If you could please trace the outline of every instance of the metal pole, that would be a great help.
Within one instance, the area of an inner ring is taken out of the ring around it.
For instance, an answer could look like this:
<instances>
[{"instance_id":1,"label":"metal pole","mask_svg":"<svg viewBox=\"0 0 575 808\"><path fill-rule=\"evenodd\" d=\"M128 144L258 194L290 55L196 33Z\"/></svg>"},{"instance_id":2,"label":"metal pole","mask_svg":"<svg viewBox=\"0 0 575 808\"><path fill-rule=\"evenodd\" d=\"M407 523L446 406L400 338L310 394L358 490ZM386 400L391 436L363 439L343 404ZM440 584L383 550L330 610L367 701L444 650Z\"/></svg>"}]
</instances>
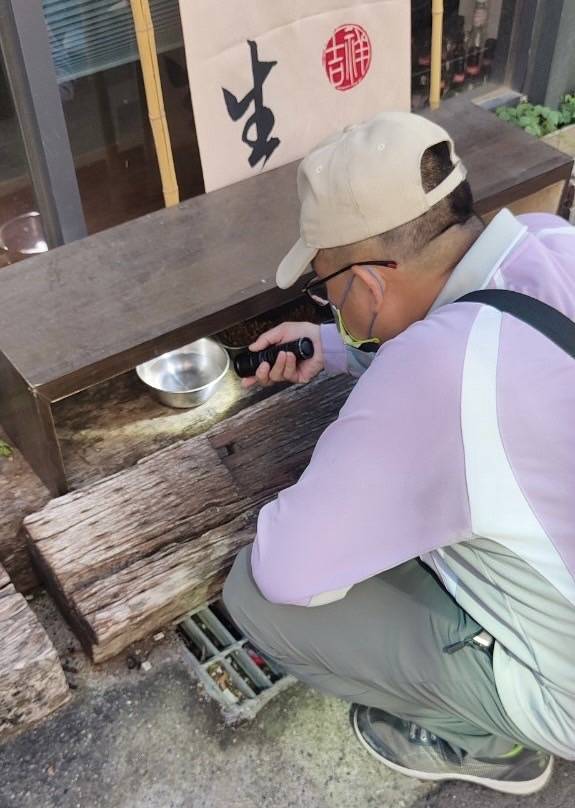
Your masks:
<instances>
[{"instance_id":1,"label":"metal pole","mask_svg":"<svg viewBox=\"0 0 575 808\"><path fill-rule=\"evenodd\" d=\"M162 183L163 194L166 207L179 203L179 194L169 130L167 123L159 69L154 29L149 0L131 0L131 4L144 83L148 111Z\"/></svg>"},{"instance_id":2,"label":"metal pole","mask_svg":"<svg viewBox=\"0 0 575 808\"><path fill-rule=\"evenodd\" d=\"M48 245L52 247L84 237L87 232L72 153L68 136L41 0L0 0L0 44L25 147L30 174Z\"/></svg>"},{"instance_id":3,"label":"metal pole","mask_svg":"<svg viewBox=\"0 0 575 808\"><path fill-rule=\"evenodd\" d=\"M444 7L443 0L433 0L432 5L432 38L431 61L430 102L431 109L437 109L440 104L441 93L442 45Z\"/></svg>"}]
</instances>

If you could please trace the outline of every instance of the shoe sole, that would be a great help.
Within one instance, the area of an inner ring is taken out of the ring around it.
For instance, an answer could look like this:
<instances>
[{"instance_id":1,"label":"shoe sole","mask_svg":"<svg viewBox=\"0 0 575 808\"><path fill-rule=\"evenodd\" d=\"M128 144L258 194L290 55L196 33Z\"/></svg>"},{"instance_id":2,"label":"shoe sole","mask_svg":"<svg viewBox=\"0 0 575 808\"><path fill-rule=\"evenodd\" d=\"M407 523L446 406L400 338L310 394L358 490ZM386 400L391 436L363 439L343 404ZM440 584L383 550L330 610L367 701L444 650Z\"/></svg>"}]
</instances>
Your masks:
<instances>
[{"instance_id":1,"label":"shoe sole","mask_svg":"<svg viewBox=\"0 0 575 808\"><path fill-rule=\"evenodd\" d=\"M443 781L457 780L476 784L502 793L525 796L538 792L546 786L552 776L554 761L552 756L548 765L542 774L537 778L529 781L523 782L493 780L472 775L441 774L434 774L427 772L421 772L414 769L410 769L394 763L378 753L363 737L357 724L357 711L354 711L352 724L355 734L362 746L376 759L392 770L407 776L421 780L438 782Z\"/></svg>"}]
</instances>

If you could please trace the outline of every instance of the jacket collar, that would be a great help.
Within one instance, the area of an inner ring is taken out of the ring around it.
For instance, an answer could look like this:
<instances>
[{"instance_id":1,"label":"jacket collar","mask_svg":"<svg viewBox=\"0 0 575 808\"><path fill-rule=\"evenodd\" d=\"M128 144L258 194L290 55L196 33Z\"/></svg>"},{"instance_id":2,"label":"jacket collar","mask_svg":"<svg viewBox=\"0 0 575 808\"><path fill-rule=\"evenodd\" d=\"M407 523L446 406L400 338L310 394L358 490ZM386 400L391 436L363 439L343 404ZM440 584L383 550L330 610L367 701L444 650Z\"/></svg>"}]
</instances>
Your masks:
<instances>
[{"instance_id":1,"label":"jacket collar","mask_svg":"<svg viewBox=\"0 0 575 808\"><path fill-rule=\"evenodd\" d=\"M467 293L487 287L502 263L508 256L527 235L528 229L507 209L502 209L492 220L454 269L430 310L430 314L441 306L453 302Z\"/></svg>"}]
</instances>

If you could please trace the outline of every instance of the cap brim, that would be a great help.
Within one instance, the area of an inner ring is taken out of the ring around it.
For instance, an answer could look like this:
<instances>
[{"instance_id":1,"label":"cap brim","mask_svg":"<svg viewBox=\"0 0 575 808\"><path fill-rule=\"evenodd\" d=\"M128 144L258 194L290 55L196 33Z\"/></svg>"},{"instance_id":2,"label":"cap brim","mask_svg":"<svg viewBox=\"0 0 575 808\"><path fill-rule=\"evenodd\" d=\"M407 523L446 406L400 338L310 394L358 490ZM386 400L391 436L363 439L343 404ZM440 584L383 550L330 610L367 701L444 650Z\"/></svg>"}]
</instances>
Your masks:
<instances>
[{"instance_id":1,"label":"cap brim","mask_svg":"<svg viewBox=\"0 0 575 808\"><path fill-rule=\"evenodd\" d=\"M276 282L278 287L285 289L290 287L305 273L307 268L317 253L317 248L309 247L300 239L299 239L281 262L276 273Z\"/></svg>"}]
</instances>

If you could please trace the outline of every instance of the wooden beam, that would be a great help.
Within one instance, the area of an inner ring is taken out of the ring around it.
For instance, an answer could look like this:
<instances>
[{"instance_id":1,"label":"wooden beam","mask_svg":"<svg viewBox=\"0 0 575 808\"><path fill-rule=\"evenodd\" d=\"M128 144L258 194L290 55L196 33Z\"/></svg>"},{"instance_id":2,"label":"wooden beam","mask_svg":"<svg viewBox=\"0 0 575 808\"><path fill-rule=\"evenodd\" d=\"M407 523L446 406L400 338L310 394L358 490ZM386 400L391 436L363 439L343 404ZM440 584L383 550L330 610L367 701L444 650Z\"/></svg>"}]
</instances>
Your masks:
<instances>
[{"instance_id":1,"label":"wooden beam","mask_svg":"<svg viewBox=\"0 0 575 808\"><path fill-rule=\"evenodd\" d=\"M61 441L67 473L73 490L87 486L134 465L141 459L174 443L204 433L215 423L279 391L267 388L243 390L234 373L228 374L207 406L189 410L172 410L160 404L145 389L135 373L129 373L59 403L55 408L56 429ZM24 516L39 511L50 499L50 494L33 472L18 449L14 448L12 458L0 458L0 564L4 566L18 591L27 594L40 585L31 561L26 541L21 529ZM11 440L0 430L0 439Z\"/></svg>"},{"instance_id":2,"label":"wooden beam","mask_svg":"<svg viewBox=\"0 0 575 808\"><path fill-rule=\"evenodd\" d=\"M303 387L292 387L224 421L201 435L152 455L134 466L90 487L52 501L43 510L24 520L31 553L40 573L93 660L100 662L216 595L237 551L254 537L258 507L297 480L307 464L320 433L336 418L352 384L348 378L324 378Z\"/></svg>"},{"instance_id":3,"label":"wooden beam","mask_svg":"<svg viewBox=\"0 0 575 808\"><path fill-rule=\"evenodd\" d=\"M69 689L56 652L49 638L23 596L16 592L5 570L0 566L0 635L2 639L0 646L0 740L39 721L69 700Z\"/></svg>"}]
</instances>

